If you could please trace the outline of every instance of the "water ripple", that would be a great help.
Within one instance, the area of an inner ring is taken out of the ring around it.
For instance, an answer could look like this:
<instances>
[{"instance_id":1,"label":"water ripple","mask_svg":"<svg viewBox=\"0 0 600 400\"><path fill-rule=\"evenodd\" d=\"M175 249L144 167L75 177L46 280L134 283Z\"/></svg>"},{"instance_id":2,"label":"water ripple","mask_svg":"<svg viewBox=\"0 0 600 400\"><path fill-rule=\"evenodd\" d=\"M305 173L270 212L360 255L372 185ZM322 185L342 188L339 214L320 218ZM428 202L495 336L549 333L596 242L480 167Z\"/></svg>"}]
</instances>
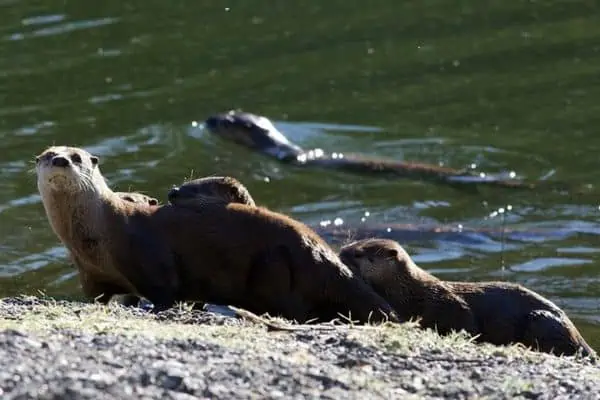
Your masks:
<instances>
[{"instance_id":1,"label":"water ripple","mask_svg":"<svg viewBox=\"0 0 600 400\"><path fill-rule=\"evenodd\" d=\"M69 22L50 27L34 30L30 32L17 32L4 36L3 40L8 41L18 41L38 37L51 36L69 33L77 30L88 29L113 24L119 21L119 18L107 17L98 19Z\"/></svg>"}]
</instances>

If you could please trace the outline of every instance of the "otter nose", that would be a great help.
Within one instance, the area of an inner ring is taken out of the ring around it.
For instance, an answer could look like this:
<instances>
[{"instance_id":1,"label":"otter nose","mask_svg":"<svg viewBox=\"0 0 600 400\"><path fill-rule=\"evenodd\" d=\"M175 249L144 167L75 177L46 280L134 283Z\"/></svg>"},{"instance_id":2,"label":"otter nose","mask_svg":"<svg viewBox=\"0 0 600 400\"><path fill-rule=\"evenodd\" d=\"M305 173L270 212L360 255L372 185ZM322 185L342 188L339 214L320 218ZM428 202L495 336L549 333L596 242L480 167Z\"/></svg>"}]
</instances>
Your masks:
<instances>
[{"instance_id":1,"label":"otter nose","mask_svg":"<svg viewBox=\"0 0 600 400\"><path fill-rule=\"evenodd\" d=\"M217 116L209 116L205 121L205 126L210 130L214 130L218 128L220 122L223 119Z\"/></svg>"},{"instance_id":2,"label":"otter nose","mask_svg":"<svg viewBox=\"0 0 600 400\"><path fill-rule=\"evenodd\" d=\"M174 187L168 191L168 200L171 201L178 197L179 191L179 187Z\"/></svg>"},{"instance_id":3,"label":"otter nose","mask_svg":"<svg viewBox=\"0 0 600 400\"><path fill-rule=\"evenodd\" d=\"M62 167L67 167L69 164L69 160L66 158L62 156L57 156L52 159L52 164L53 166Z\"/></svg>"}]
</instances>

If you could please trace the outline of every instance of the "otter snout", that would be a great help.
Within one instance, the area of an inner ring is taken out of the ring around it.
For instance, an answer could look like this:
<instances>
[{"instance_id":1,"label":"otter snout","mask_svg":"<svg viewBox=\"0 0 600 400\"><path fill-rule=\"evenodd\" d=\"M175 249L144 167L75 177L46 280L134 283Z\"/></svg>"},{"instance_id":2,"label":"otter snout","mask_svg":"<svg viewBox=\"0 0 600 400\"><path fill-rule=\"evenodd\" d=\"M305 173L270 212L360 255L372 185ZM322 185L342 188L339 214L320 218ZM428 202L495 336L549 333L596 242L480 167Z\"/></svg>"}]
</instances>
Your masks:
<instances>
[{"instance_id":1,"label":"otter snout","mask_svg":"<svg viewBox=\"0 0 600 400\"><path fill-rule=\"evenodd\" d=\"M54 156L51 161L51 163L53 166L60 167L64 167L62 168L69 166L70 162L66 157L62 156Z\"/></svg>"},{"instance_id":2,"label":"otter snout","mask_svg":"<svg viewBox=\"0 0 600 400\"><path fill-rule=\"evenodd\" d=\"M173 203L177 198L180 190L179 187L174 187L168 191L168 198L169 202Z\"/></svg>"}]
</instances>

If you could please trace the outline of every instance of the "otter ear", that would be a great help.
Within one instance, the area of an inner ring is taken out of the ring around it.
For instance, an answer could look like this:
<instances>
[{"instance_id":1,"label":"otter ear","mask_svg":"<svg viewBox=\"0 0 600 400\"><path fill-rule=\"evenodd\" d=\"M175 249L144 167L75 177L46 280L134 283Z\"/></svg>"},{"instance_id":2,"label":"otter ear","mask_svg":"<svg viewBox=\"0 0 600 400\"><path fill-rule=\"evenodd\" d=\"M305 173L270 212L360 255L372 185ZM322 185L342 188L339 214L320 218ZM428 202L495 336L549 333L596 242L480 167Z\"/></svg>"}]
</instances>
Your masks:
<instances>
[{"instance_id":1,"label":"otter ear","mask_svg":"<svg viewBox=\"0 0 600 400\"><path fill-rule=\"evenodd\" d=\"M91 156L90 158L92 165L97 166L99 162L99 158L96 156Z\"/></svg>"}]
</instances>

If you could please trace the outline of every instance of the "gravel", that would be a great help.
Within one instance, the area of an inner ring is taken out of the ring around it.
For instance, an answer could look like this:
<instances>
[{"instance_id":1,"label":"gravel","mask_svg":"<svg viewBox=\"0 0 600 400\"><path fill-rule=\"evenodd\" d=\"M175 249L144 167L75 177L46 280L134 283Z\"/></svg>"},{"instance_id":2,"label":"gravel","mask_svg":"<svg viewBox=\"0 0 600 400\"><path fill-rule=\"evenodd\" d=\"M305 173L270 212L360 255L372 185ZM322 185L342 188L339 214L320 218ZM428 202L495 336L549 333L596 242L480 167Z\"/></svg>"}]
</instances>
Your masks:
<instances>
[{"instance_id":1,"label":"gravel","mask_svg":"<svg viewBox=\"0 0 600 400\"><path fill-rule=\"evenodd\" d=\"M268 329L264 324L214 313L176 309L156 315L138 309L22 297L0 300L0 398L5 399L117 399L130 398L159 399L182 399L318 398L337 399L446 398L455 399L478 398L579 398L600 399L600 369L593 360L561 357L531 352L517 346L474 345L461 335L441 337L430 331L419 330L412 324L390 324L380 327L327 326L289 332Z\"/></svg>"}]
</instances>

